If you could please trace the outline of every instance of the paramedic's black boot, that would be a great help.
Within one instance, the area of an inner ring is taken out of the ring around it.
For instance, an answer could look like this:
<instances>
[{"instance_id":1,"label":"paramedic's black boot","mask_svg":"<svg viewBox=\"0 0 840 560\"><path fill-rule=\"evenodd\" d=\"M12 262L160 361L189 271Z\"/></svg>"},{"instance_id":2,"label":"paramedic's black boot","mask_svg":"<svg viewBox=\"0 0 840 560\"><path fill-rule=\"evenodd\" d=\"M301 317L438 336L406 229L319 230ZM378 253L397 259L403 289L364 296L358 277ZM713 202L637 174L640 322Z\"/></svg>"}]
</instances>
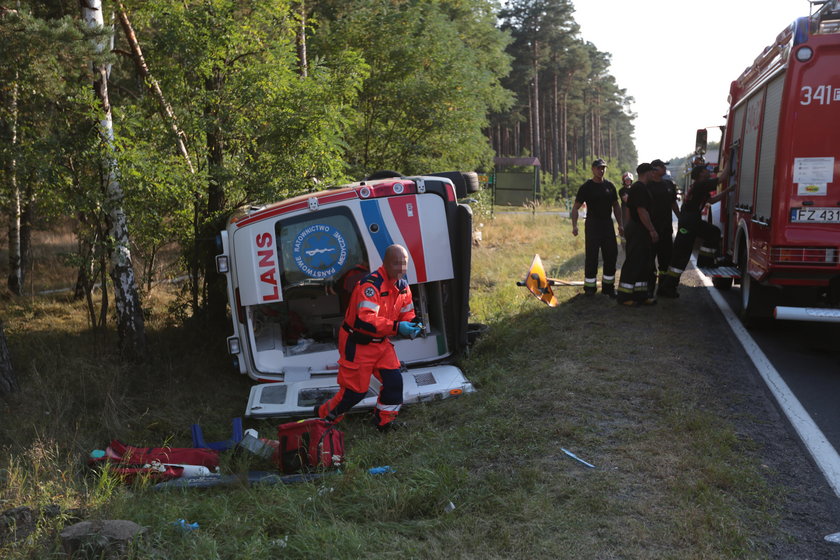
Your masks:
<instances>
[{"instance_id":1,"label":"paramedic's black boot","mask_svg":"<svg viewBox=\"0 0 840 560\"><path fill-rule=\"evenodd\" d=\"M404 422L396 420L396 413L393 413L385 411L375 410L371 420L371 422L380 433L389 433L389 432L403 429L407 426Z\"/></svg>"}]
</instances>

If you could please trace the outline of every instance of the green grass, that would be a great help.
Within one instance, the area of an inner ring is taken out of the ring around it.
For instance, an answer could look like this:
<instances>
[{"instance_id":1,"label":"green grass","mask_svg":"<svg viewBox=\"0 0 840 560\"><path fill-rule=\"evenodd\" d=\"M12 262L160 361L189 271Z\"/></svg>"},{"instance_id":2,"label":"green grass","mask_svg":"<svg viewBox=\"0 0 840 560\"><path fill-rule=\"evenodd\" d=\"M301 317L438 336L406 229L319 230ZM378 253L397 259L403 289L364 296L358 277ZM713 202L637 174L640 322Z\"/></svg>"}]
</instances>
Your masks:
<instances>
[{"instance_id":1,"label":"green grass","mask_svg":"<svg viewBox=\"0 0 840 560\"><path fill-rule=\"evenodd\" d=\"M208 333L193 325L173 327L164 312L168 296L160 293L148 328L153 356L142 366L119 365L112 353L113 336L87 332L83 306L58 299L5 301L2 311L22 390L0 405L5 422L0 427L0 511L21 505L81 508L88 518L130 519L150 529L132 557L177 559L336 558L763 558L762 536L775 531L772 496L781 490L767 486L752 442L737 433L716 390L714 377L698 358L713 338L698 321L687 327L673 308L623 309L607 298L583 298L579 288L556 288L560 306L551 310L517 287L535 252L540 254L551 276L580 280L584 237L572 238L568 219L540 213L483 218L483 243L474 251L472 320L492 327L459 364L478 391L462 398L405 408L409 430L383 436L370 429L363 415L344 421L349 461L340 474L298 485L157 491L141 484L127 486L87 471L83 458L113 437L138 445L189 445L189 424L200 422L210 440L227 436L230 418L242 414L249 383L232 372L224 352L224 333ZM55 536L66 517L44 520L32 538L0 547L2 558L47 557L59 549ZM225 456L222 463L229 473L264 466ZM180 518L199 523L200 530L184 533L171 524ZM247 424L270 437L276 423L268 420ZM392 465L396 473L371 476L368 467ZM592 470L563 454L563 447L598 467ZM676 343L675 332L691 332Z\"/></svg>"}]
</instances>

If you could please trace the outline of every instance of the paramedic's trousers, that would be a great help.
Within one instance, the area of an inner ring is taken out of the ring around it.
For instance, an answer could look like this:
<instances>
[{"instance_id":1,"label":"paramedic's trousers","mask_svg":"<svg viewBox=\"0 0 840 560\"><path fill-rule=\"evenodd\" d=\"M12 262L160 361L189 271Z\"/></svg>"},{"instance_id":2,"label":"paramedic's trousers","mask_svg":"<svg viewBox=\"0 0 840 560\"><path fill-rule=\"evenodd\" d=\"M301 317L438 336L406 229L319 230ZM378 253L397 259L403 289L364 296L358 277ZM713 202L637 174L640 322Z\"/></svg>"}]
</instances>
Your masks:
<instances>
[{"instance_id":1,"label":"paramedic's trousers","mask_svg":"<svg viewBox=\"0 0 840 560\"><path fill-rule=\"evenodd\" d=\"M365 397L370 384L371 375L375 376L382 384L377 401L375 413L380 426L393 420L397 415L403 401L403 380L400 371L400 365L392 343L386 339L376 342L361 344L354 341L354 336L341 329L339 336L340 355L338 377L339 391L333 398L319 408L318 415L329 420L337 420Z\"/></svg>"},{"instance_id":2,"label":"paramedic's trousers","mask_svg":"<svg viewBox=\"0 0 840 560\"><path fill-rule=\"evenodd\" d=\"M597 289L597 276L599 251L603 260L602 292L610 294L614 292L616 265L618 249L612 217L605 219L592 218L587 216L585 224L585 249L584 292L593 294Z\"/></svg>"},{"instance_id":3,"label":"paramedic's trousers","mask_svg":"<svg viewBox=\"0 0 840 560\"><path fill-rule=\"evenodd\" d=\"M643 302L649 298L648 292L652 261L652 243L649 232L639 223L632 221L625 226L625 236L627 240L626 257L621 270L617 295L618 302L622 303L630 301Z\"/></svg>"}]
</instances>

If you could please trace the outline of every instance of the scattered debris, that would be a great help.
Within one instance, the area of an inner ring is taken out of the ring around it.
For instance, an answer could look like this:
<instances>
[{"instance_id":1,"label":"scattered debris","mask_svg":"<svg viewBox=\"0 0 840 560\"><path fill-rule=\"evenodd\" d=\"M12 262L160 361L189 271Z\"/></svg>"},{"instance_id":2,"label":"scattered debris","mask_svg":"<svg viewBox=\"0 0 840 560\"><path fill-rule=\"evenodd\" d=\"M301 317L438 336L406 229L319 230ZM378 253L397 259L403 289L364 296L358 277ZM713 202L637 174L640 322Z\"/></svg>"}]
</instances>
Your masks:
<instances>
[{"instance_id":1,"label":"scattered debris","mask_svg":"<svg viewBox=\"0 0 840 560\"><path fill-rule=\"evenodd\" d=\"M444 507L444 513L449 513L453 512L456 508L455 504L451 501L449 501Z\"/></svg>"},{"instance_id":2,"label":"scattered debris","mask_svg":"<svg viewBox=\"0 0 840 560\"><path fill-rule=\"evenodd\" d=\"M373 475L396 472L396 470L390 466L383 466L379 467L374 467L369 469L368 472Z\"/></svg>"},{"instance_id":3,"label":"scattered debris","mask_svg":"<svg viewBox=\"0 0 840 560\"><path fill-rule=\"evenodd\" d=\"M198 522L189 523L184 519L179 519L171 524L186 532L200 529Z\"/></svg>"},{"instance_id":4,"label":"scattered debris","mask_svg":"<svg viewBox=\"0 0 840 560\"><path fill-rule=\"evenodd\" d=\"M570 457L591 468L596 468L594 465L580 458L576 455L568 450L564 448L560 448L564 453Z\"/></svg>"}]
</instances>

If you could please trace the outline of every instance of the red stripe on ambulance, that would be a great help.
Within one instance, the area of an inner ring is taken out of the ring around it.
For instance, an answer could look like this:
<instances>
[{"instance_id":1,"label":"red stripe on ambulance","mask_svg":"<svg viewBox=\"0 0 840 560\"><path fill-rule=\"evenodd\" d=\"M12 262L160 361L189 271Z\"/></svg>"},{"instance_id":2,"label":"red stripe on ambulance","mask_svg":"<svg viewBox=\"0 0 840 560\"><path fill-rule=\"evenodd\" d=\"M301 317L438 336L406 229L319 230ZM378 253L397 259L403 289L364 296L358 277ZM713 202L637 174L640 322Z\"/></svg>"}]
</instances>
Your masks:
<instances>
[{"instance_id":1,"label":"red stripe on ambulance","mask_svg":"<svg viewBox=\"0 0 840 560\"><path fill-rule=\"evenodd\" d=\"M416 196L402 196L388 199L392 214L414 263L418 283L427 282L427 273L425 261L425 254L421 229L420 225L418 201Z\"/></svg>"}]
</instances>

